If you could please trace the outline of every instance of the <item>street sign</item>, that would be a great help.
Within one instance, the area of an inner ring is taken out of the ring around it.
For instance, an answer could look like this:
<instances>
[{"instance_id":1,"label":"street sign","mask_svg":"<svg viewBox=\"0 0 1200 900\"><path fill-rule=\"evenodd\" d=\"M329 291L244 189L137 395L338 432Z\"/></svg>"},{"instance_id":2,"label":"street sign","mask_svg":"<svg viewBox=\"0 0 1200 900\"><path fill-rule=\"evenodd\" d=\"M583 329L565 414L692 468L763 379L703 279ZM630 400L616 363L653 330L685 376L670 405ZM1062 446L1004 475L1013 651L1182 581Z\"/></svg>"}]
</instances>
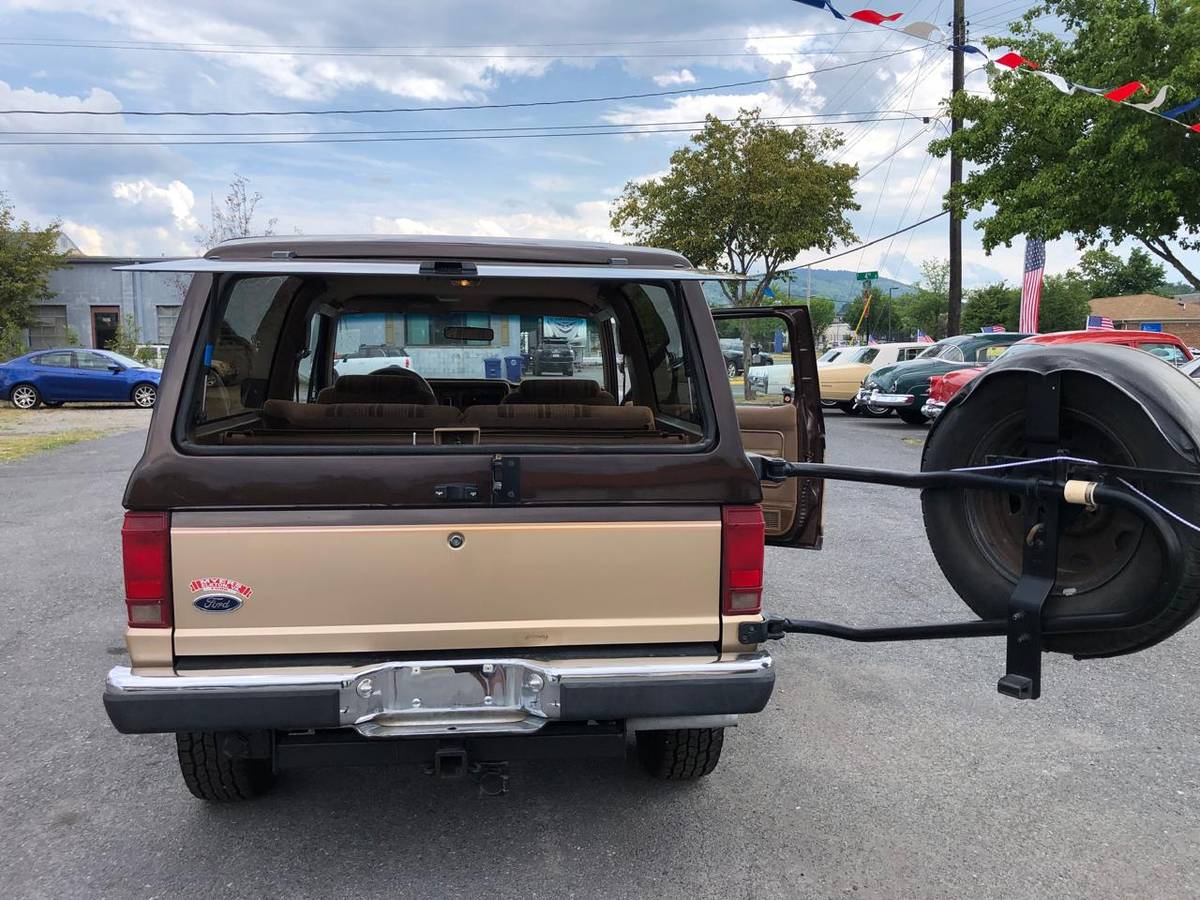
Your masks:
<instances>
[{"instance_id":1,"label":"street sign","mask_svg":"<svg viewBox=\"0 0 1200 900\"><path fill-rule=\"evenodd\" d=\"M1162 323L1142 322L1140 326L1141 331L1162 333L1163 327Z\"/></svg>"},{"instance_id":2,"label":"street sign","mask_svg":"<svg viewBox=\"0 0 1200 900\"><path fill-rule=\"evenodd\" d=\"M878 271L872 271L870 272L860 272L856 274L856 280L861 281L871 281L878 280Z\"/></svg>"}]
</instances>

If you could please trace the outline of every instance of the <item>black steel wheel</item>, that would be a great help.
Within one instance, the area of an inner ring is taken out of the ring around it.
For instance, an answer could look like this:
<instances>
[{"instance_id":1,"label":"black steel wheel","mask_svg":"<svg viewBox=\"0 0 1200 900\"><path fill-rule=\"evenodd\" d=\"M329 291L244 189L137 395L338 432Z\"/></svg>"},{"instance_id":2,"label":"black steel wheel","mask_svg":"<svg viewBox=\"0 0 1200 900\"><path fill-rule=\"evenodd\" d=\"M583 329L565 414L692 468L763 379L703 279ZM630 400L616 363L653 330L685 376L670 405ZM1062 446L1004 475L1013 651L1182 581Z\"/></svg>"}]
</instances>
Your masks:
<instances>
[{"instance_id":1,"label":"black steel wheel","mask_svg":"<svg viewBox=\"0 0 1200 900\"><path fill-rule=\"evenodd\" d=\"M1164 580L1164 557L1157 541L1136 513L1102 505L1092 512L1083 507L1067 507L1059 541L1058 578L1044 608L1045 616L1118 613L1154 602ZM921 493L927 537L944 575L972 610L984 619L1005 616L1009 597L1021 571L1027 500L1016 493L932 488ZM1117 389L1095 377L1067 374L1061 381L1060 445L1070 456L1137 468L1179 468L1179 457L1141 407ZM945 411L926 444L921 468L935 470L985 465L999 457L1030 457L1025 438L1025 395L1022 381L1010 376ZM1181 525L1176 528L1187 558L1186 572L1162 613L1145 625L1119 631L1049 635L1043 641L1047 649L1084 656L1102 656L1136 652L1169 636L1194 618L1200 608L1200 534ZM1189 521L1200 519L1200 487L1132 482Z\"/></svg>"}]
</instances>

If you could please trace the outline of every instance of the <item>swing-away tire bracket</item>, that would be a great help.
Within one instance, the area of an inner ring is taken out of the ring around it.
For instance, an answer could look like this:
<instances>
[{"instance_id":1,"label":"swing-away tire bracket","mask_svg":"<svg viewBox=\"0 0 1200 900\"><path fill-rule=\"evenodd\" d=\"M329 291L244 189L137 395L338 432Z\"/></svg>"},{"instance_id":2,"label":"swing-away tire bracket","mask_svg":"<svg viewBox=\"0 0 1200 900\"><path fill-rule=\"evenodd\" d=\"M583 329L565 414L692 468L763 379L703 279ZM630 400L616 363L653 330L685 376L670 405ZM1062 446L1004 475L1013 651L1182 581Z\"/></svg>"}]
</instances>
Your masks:
<instances>
[{"instance_id":1,"label":"swing-away tire bracket","mask_svg":"<svg viewBox=\"0 0 1200 900\"><path fill-rule=\"evenodd\" d=\"M817 635L857 642L885 642L1005 636L1008 640L1007 670L996 686L1001 693L1019 699L1036 699L1040 694L1040 658L1043 635L1133 628L1153 619L1167 606L1183 574L1183 547L1168 521L1152 504L1130 491L1106 485L1104 467L1087 467L1095 482L1068 478L1064 463L1052 461L1015 470L1023 474L993 474L977 471L904 472L813 463L798 463L750 454L750 460L762 481L781 482L793 476L921 489L950 487L995 490L1019 494L1034 500L1039 513L1032 521L1023 564L1023 571L1014 588L1007 617L942 623L870 627L862 627L765 615L763 621L740 623L738 630L739 642L749 645L779 639L790 633ZM1058 514L1062 504L1093 506L1104 503L1123 507L1140 516L1154 533L1164 553L1165 569L1164 583L1156 603L1118 613L1043 617L1040 608L1053 589L1057 558ZM1039 469L1055 478L1029 476L1028 472Z\"/></svg>"}]
</instances>

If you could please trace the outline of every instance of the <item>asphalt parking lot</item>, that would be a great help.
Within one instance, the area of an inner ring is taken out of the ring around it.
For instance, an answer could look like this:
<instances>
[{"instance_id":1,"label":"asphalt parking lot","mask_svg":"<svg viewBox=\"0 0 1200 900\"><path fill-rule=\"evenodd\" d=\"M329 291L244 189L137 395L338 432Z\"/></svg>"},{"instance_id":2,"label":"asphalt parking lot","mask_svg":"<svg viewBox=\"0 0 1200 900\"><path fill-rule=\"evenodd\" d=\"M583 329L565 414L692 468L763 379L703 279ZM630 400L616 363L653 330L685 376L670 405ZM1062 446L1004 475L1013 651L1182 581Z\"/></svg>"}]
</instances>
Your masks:
<instances>
[{"instance_id":1,"label":"asphalt parking lot","mask_svg":"<svg viewBox=\"0 0 1200 900\"><path fill-rule=\"evenodd\" d=\"M0 466L0 609L0 722L0 884L8 897L378 896L401 897L814 897L1200 897L1197 849L1200 844L1200 626L1136 657L1078 663L1063 657L1047 658L1043 700L1020 704L995 693L1004 647L998 639L899 645L858 645L796 636L777 646L779 682L768 711L744 721L727 739L724 760L714 776L689 786L651 782L630 762L514 764L509 795L481 798L468 782L437 782L410 767L291 772L268 798L219 808L192 799L178 777L172 739L165 736L121 737L111 729L99 700L105 671L124 659L119 536L123 482L143 443L138 431L82 443ZM966 612L941 579L924 538L917 495L893 489L841 484L829 487L824 551L768 550L768 606L779 613L859 624L961 617ZM829 414L829 460L847 464L917 468L924 429Z\"/></svg>"}]
</instances>

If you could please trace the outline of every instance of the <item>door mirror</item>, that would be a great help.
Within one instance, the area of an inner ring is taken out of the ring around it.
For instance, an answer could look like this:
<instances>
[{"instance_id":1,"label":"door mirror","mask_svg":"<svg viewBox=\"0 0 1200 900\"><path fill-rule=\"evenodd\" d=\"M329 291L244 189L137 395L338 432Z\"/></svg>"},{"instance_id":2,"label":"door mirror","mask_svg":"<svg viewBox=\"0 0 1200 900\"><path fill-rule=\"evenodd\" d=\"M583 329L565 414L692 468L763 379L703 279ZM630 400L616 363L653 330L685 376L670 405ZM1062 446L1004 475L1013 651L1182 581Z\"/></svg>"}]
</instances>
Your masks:
<instances>
[{"instance_id":1,"label":"door mirror","mask_svg":"<svg viewBox=\"0 0 1200 900\"><path fill-rule=\"evenodd\" d=\"M108 366L111 373L118 374L124 371L124 367L119 364L114 363Z\"/></svg>"}]
</instances>

